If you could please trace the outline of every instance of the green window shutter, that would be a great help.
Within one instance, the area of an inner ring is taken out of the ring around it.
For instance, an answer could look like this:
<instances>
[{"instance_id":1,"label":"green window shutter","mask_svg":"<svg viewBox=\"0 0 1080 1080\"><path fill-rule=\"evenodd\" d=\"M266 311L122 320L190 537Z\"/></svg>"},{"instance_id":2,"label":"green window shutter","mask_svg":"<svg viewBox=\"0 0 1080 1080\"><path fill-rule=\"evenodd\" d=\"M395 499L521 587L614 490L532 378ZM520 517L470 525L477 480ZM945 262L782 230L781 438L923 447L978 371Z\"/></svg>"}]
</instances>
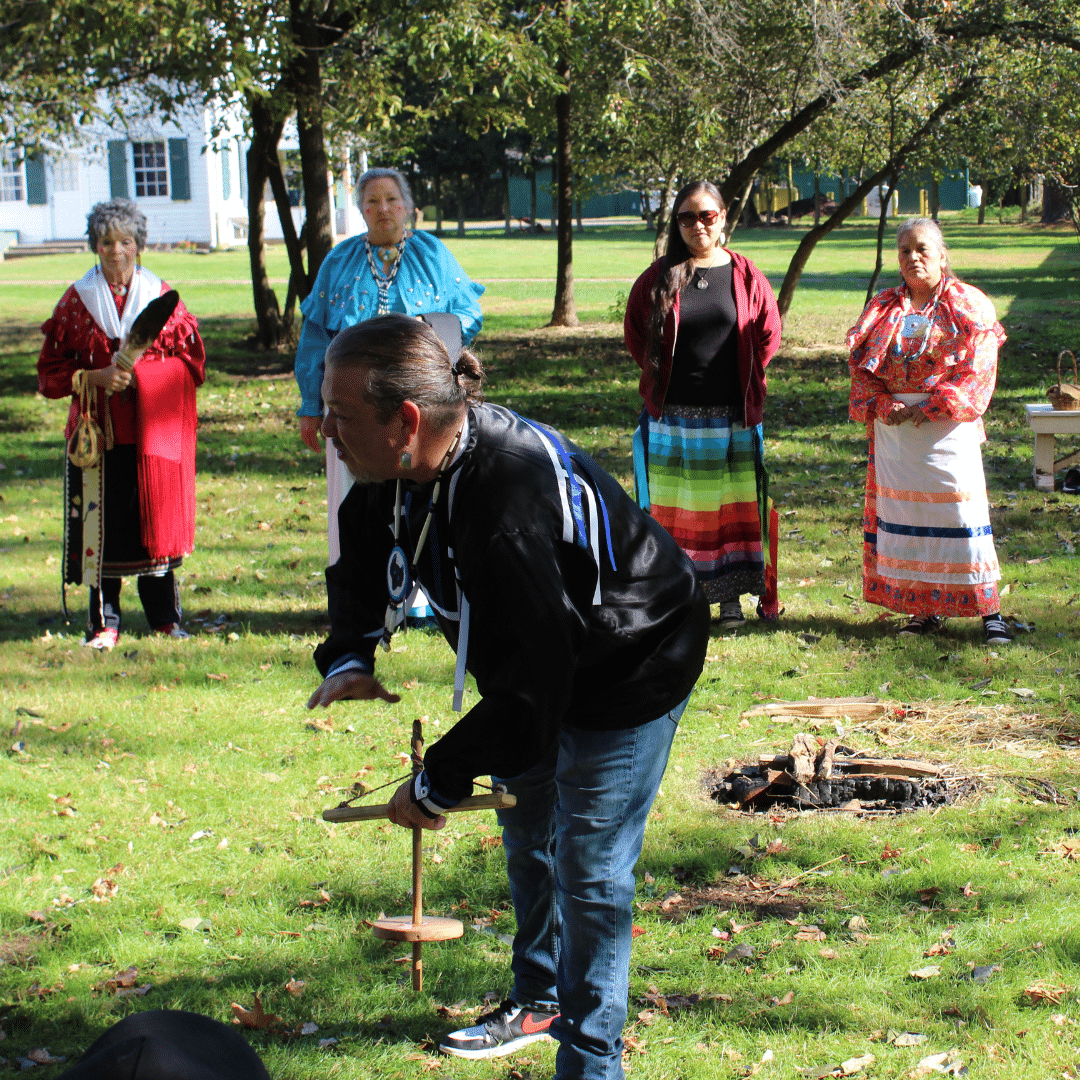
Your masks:
<instances>
[{"instance_id":1,"label":"green window shutter","mask_svg":"<svg viewBox=\"0 0 1080 1080\"><path fill-rule=\"evenodd\" d=\"M231 176L231 153L229 147L225 145L222 149L220 154L222 175L222 191L223 199L227 200L231 198L232 185Z\"/></svg>"},{"instance_id":2,"label":"green window shutter","mask_svg":"<svg viewBox=\"0 0 1080 1080\"><path fill-rule=\"evenodd\" d=\"M243 149L241 139L237 137L238 167L240 198L246 202L248 196L247 185L247 170L246 155Z\"/></svg>"},{"instance_id":3,"label":"green window shutter","mask_svg":"<svg viewBox=\"0 0 1080 1080\"><path fill-rule=\"evenodd\" d=\"M25 163L27 205L47 205L47 200L44 156L40 155L26 157Z\"/></svg>"},{"instance_id":4,"label":"green window shutter","mask_svg":"<svg viewBox=\"0 0 1080 1080\"><path fill-rule=\"evenodd\" d=\"M170 186L171 196L174 201L188 201L191 199L187 142L186 138L173 139L169 139Z\"/></svg>"},{"instance_id":5,"label":"green window shutter","mask_svg":"<svg viewBox=\"0 0 1080 1080\"><path fill-rule=\"evenodd\" d=\"M110 187L110 197L128 197L126 145L124 140L108 140L108 151Z\"/></svg>"}]
</instances>

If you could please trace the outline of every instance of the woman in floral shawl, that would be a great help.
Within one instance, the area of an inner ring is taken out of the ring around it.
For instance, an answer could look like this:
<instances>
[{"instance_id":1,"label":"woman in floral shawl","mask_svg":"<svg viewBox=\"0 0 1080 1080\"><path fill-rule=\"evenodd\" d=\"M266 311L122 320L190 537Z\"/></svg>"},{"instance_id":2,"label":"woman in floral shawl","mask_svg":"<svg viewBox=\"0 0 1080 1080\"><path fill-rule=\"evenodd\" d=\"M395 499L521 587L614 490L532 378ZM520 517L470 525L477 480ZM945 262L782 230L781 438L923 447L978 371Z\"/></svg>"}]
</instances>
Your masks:
<instances>
[{"instance_id":1,"label":"woman in floral shawl","mask_svg":"<svg viewBox=\"0 0 1080 1080\"><path fill-rule=\"evenodd\" d=\"M982 617L987 645L1009 645L1013 634L1001 617L997 580L1001 577L990 523L981 452L985 436L982 419L995 387L998 349L1006 337L988 297L950 274L947 249L936 221L913 217L899 227L897 241L902 284L881 292L868 303L857 324L848 332L851 376L850 419L866 423L869 443L865 506L863 595L869 601L910 617L898 632L913 636L938 630L944 617Z\"/></svg>"}]
</instances>

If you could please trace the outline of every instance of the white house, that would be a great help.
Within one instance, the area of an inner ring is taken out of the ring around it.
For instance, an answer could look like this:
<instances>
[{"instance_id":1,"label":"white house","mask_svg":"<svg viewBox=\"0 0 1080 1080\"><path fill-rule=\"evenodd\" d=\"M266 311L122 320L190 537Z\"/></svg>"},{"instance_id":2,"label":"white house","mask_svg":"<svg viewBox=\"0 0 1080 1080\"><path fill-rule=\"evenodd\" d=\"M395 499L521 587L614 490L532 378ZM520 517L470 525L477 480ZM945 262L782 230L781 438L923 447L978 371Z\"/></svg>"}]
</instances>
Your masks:
<instances>
[{"instance_id":1,"label":"white house","mask_svg":"<svg viewBox=\"0 0 1080 1080\"><path fill-rule=\"evenodd\" d=\"M14 147L0 145L0 251L10 243L26 245L85 237L87 215L93 204L119 195L133 198L147 217L149 245L189 243L215 248L245 245L248 225L246 153L248 146L237 118L208 107L188 109L177 121L133 120L122 129L97 125L85 129L67 145L24 160ZM348 174L337 179L327 176L334 197L336 234L341 238L364 230ZM275 205L267 190L266 239L279 241L283 236ZM304 209L292 208L297 230L303 222ZM282 149L296 146L295 138L285 138Z\"/></svg>"}]
</instances>

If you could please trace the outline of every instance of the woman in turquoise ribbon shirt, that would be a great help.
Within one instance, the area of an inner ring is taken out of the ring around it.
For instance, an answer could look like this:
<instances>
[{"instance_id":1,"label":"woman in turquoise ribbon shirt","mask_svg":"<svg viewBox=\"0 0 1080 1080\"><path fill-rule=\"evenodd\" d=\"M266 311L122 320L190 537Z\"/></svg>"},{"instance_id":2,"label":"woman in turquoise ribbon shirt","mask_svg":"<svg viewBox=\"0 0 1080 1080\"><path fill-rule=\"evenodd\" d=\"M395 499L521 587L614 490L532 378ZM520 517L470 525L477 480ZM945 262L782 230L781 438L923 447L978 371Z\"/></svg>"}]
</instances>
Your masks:
<instances>
[{"instance_id":1,"label":"woman in turquoise ribbon shirt","mask_svg":"<svg viewBox=\"0 0 1080 1080\"><path fill-rule=\"evenodd\" d=\"M469 279L447 247L430 233L405 229L415 206L406 178L395 169L377 168L366 171L357 182L358 197L368 233L342 240L330 253L321 266L312 291L301 306L304 321L295 362L295 375L301 394L299 417L301 438L310 449L320 452L319 429L323 412L321 393L326 348L338 331L383 313L400 312L416 315L438 312L451 312L460 320L463 344L470 343L482 327L482 315L478 301L485 288ZM327 444L328 528L331 566L338 559L337 510L353 479Z\"/></svg>"}]
</instances>

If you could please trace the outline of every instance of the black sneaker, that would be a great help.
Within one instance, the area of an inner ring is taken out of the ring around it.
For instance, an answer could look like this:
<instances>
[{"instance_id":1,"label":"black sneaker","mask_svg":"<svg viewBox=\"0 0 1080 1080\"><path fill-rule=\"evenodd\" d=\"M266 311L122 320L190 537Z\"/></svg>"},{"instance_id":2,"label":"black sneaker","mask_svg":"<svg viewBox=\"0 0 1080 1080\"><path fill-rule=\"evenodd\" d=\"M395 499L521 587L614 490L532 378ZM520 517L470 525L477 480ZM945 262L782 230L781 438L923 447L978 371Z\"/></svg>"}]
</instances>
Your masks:
<instances>
[{"instance_id":1,"label":"black sneaker","mask_svg":"<svg viewBox=\"0 0 1080 1080\"><path fill-rule=\"evenodd\" d=\"M941 620L938 616L930 615L910 617L909 621L897 631L900 636L907 636L922 635L935 632L941 628Z\"/></svg>"},{"instance_id":2,"label":"black sneaker","mask_svg":"<svg viewBox=\"0 0 1080 1080\"><path fill-rule=\"evenodd\" d=\"M488 1059L512 1054L532 1042L550 1039L549 1028L559 1012L521 1006L509 999L493 1011L480 1017L476 1025L449 1033L438 1048L445 1054L472 1059Z\"/></svg>"},{"instance_id":3,"label":"black sneaker","mask_svg":"<svg viewBox=\"0 0 1080 1080\"><path fill-rule=\"evenodd\" d=\"M1004 646L1012 644L1014 640L1014 636L1005 621L1000 618L984 619L985 645L990 646Z\"/></svg>"},{"instance_id":4,"label":"black sneaker","mask_svg":"<svg viewBox=\"0 0 1080 1080\"><path fill-rule=\"evenodd\" d=\"M745 626L747 621L742 611L740 601L736 600L722 602L719 621L719 629L723 632L730 632L738 630Z\"/></svg>"}]
</instances>

